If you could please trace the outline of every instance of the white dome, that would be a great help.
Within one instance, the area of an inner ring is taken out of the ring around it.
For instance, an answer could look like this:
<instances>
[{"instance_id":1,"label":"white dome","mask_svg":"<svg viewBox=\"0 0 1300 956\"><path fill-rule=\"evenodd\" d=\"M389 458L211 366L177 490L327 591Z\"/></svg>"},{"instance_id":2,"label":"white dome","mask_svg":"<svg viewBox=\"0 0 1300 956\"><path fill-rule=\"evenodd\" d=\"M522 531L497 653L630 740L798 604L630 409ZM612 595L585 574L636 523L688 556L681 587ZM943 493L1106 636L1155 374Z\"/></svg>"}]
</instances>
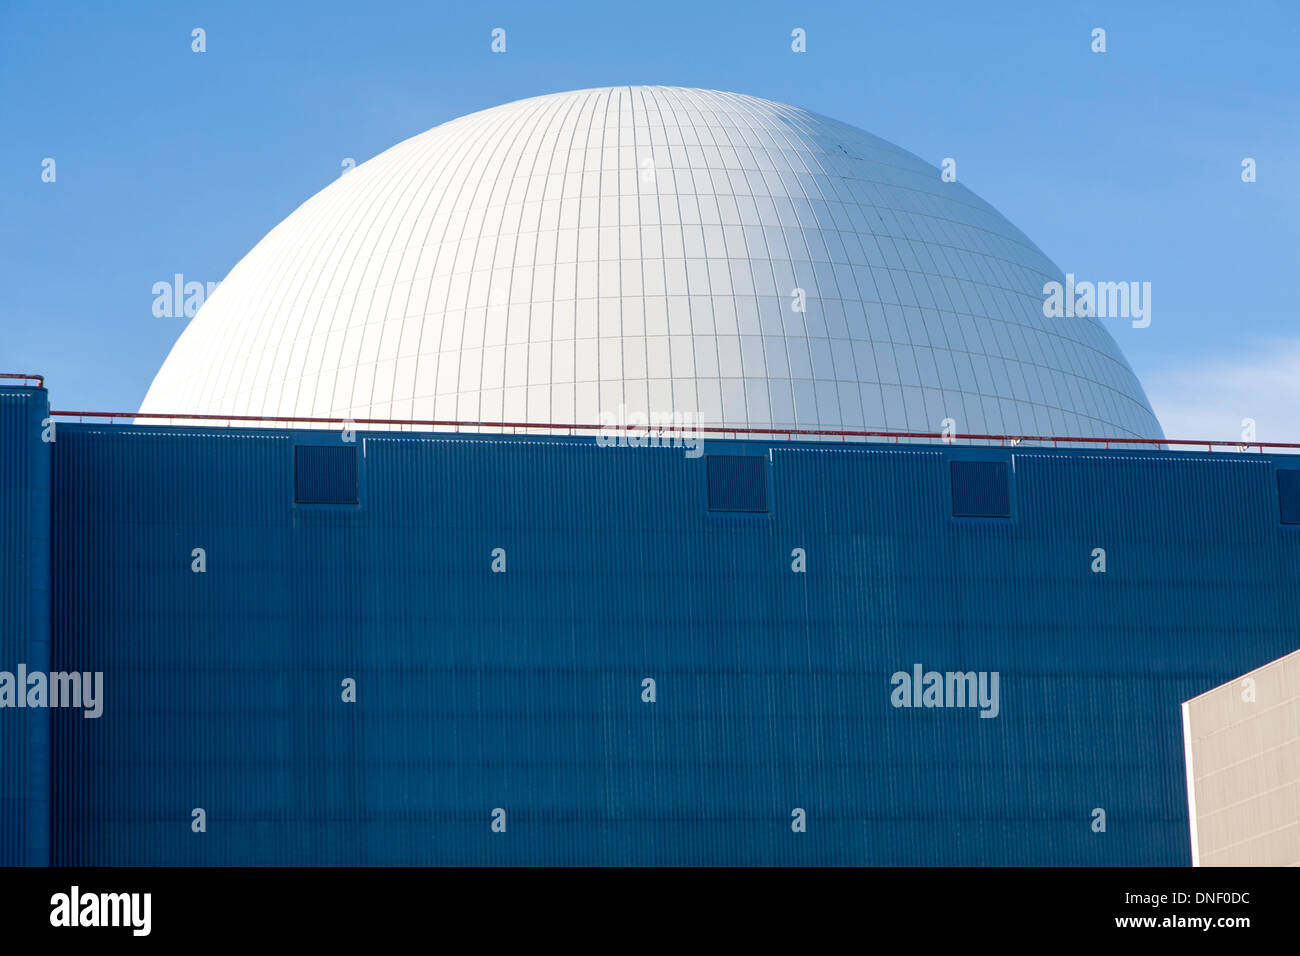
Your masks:
<instances>
[{"instance_id":1,"label":"white dome","mask_svg":"<svg viewBox=\"0 0 1300 956\"><path fill-rule=\"evenodd\" d=\"M732 93L661 87L613 87L540 96L465 116L408 139L344 175L300 206L238 263L180 337L144 400L141 412L585 423L625 409L729 426L938 431L949 417L961 433L1163 437L1140 385L1107 331L1092 318L1045 318L1043 283L1064 278L1050 260L989 205L921 159L862 130L792 107Z\"/></svg>"}]
</instances>

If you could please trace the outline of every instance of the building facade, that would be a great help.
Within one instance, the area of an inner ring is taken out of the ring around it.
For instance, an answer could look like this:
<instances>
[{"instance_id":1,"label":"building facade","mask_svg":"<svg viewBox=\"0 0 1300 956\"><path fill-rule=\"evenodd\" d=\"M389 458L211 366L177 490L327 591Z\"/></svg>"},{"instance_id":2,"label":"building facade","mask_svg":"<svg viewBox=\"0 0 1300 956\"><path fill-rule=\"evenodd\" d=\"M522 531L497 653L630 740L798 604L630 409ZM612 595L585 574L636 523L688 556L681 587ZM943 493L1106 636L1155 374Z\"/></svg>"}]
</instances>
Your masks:
<instances>
[{"instance_id":1,"label":"building facade","mask_svg":"<svg viewBox=\"0 0 1300 956\"><path fill-rule=\"evenodd\" d=\"M595 438L375 433L209 428L61 424L51 437L43 388L0 388L1 670L102 676L96 701L57 707L0 707L3 864L1189 864L1182 702L1295 649L1300 617L1300 510L1294 460L1261 454L704 440L703 448L605 446Z\"/></svg>"},{"instance_id":2,"label":"building facade","mask_svg":"<svg viewBox=\"0 0 1300 956\"><path fill-rule=\"evenodd\" d=\"M1300 866L1300 651L1296 651L1184 703L1183 712L1193 864L1209 866Z\"/></svg>"}]
</instances>

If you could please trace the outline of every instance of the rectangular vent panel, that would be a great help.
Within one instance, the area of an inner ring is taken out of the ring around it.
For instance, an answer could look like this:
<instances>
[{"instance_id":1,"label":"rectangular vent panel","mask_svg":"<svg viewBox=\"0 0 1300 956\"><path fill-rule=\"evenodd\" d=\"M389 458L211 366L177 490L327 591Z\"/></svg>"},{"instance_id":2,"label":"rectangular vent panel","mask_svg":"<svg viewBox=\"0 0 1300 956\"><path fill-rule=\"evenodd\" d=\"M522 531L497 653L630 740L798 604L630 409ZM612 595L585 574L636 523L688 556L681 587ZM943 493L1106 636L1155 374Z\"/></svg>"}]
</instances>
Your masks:
<instances>
[{"instance_id":1,"label":"rectangular vent panel","mask_svg":"<svg viewBox=\"0 0 1300 956\"><path fill-rule=\"evenodd\" d=\"M759 456L742 456L710 455L706 458L708 495L708 507L709 511L763 513L768 512L767 473L767 458Z\"/></svg>"},{"instance_id":2,"label":"rectangular vent panel","mask_svg":"<svg viewBox=\"0 0 1300 956\"><path fill-rule=\"evenodd\" d=\"M954 461L950 462L951 473L952 513L954 517L984 517L1009 518L1011 514L1008 463L1000 461Z\"/></svg>"},{"instance_id":3,"label":"rectangular vent panel","mask_svg":"<svg viewBox=\"0 0 1300 956\"><path fill-rule=\"evenodd\" d=\"M1279 469L1277 473L1280 515L1280 522L1287 524L1300 524L1300 470Z\"/></svg>"},{"instance_id":4,"label":"rectangular vent panel","mask_svg":"<svg viewBox=\"0 0 1300 956\"><path fill-rule=\"evenodd\" d=\"M357 448L353 446L295 445L295 501L299 503L322 504L358 504L358 463Z\"/></svg>"}]
</instances>

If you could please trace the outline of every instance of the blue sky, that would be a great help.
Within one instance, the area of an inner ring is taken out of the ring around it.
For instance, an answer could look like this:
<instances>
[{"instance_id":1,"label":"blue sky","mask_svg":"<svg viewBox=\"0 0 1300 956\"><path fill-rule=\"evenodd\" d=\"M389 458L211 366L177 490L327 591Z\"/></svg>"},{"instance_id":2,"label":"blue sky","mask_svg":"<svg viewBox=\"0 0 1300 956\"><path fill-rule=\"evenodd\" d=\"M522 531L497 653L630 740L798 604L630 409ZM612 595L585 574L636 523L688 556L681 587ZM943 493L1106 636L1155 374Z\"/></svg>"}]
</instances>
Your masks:
<instances>
[{"instance_id":1,"label":"blue sky","mask_svg":"<svg viewBox=\"0 0 1300 956\"><path fill-rule=\"evenodd\" d=\"M133 411L187 320L154 317L152 285L182 272L187 280L218 281L271 227L338 175L345 156L361 162L410 136L465 113L540 93L628 82L727 89L791 103L862 127L935 163L954 156L961 179L1027 233L1063 269L1084 278L1152 282L1152 323L1144 330L1105 320L1142 380L1170 437L1234 437L1244 416L1257 420L1259 439L1300 441L1300 315L1291 285L1300 266L1300 3L1260 2L1238 7L1207 3L705 4L336 2L290 3L43 3L2 0L0 10L0 339L0 369L44 372L56 407ZM494 26L508 30L506 55L488 49ZM1092 28L1107 29L1107 53L1090 52ZM808 53L791 53L790 32L807 30ZM1241 182L1242 158L1257 160L1258 182ZM190 51L194 27L207 31L207 53ZM55 183L40 179L46 156L58 163Z\"/></svg>"}]
</instances>

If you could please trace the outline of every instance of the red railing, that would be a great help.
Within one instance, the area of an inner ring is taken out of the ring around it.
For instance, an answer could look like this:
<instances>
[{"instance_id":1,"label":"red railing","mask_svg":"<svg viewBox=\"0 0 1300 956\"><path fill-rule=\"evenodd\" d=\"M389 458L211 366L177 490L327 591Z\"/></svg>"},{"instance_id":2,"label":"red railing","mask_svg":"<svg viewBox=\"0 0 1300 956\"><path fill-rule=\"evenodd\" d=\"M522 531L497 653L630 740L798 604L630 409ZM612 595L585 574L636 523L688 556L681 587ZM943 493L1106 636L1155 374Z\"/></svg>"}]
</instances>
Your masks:
<instances>
[{"instance_id":1,"label":"red railing","mask_svg":"<svg viewBox=\"0 0 1300 956\"><path fill-rule=\"evenodd\" d=\"M1158 439L1130 437L1100 437L978 434L877 430L812 429L792 427L746 427L711 425L628 425L424 419L351 418L180 413L105 412L65 410L53 410L50 414L55 417L108 420L204 421L347 426L375 425L393 427L436 428L472 431L486 429L561 432L591 432L609 430L655 436L685 433L730 436L758 436L781 437L792 440L798 437L856 439L922 439L948 443L954 441L998 442L1002 445L1018 445L1023 443L1099 445L1108 448L1112 445L1207 448L1229 448L1238 451L1276 449L1300 449L1300 443L1217 440ZM0 379L35 381L38 387L45 387L42 375L0 372Z\"/></svg>"},{"instance_id":2,"label":"red railing","mask_svg":"<svg viewBox=\"0 0 1300 956\"><path fill-rule=\"evenodd\" d=\"M40 388L44 388L44 376L37 374L10 373L0 372L0 379L12 379L28 381L35 381Z\"/></svg>"},{"instance_id":3,"label":"red railing","mask_svg":"<svg viewBox=\"0 0 1300 956\"><path fill-rule=\"evenodd\" d=\"M614 425L563 423L395 419L175 413L107 412L55 410L49 414L56 417L93 419L209 421L347 426L354 427L371 425L428 428L443 428L472 431L487 429L563 432L591 432L605 430L651 435L682 433L730 436L784 436L788 441L801 437L876 438L897 441L901 439L926 439L941 442L960 441L997 442L1001 445L1031 443L1058 445L1065 444L1148 446L1163 447L1228 448L1240 451L1274 449L1300 449L1300 443L1137 438L984 434L947 434L942 432L818 429L774 426L768 427L744 427L711 425Z\"/></svg>"}]
</instances>

